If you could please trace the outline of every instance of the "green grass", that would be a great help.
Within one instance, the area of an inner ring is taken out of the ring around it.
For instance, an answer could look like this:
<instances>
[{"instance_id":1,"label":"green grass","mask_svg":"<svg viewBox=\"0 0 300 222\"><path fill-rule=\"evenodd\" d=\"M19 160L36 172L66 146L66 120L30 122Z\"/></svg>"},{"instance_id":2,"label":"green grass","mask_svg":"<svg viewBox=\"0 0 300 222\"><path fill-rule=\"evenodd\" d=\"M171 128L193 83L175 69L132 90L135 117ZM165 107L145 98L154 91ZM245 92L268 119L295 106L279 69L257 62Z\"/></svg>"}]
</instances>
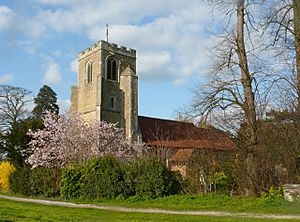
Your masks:
<instances>
[{"instance_id":1,"label":"green grass","mask_svg":"<svg viewBox=\"0 0 300 222\"><path fill-rule=\"evenodd\" d=\"M133 208L157 208L161 209L182 210L212 210L219 211L242 212L270 213L289 214L300 214L300 203L290 203L284 200L270 201L260 198L238 197L230 197L225 195L215 194L211 194L207 195L176 195L167 197L152 199L145 199L137 197L131 197L127 199L112 199L108 200L104 199L88 200L74 200L74 202L79 203L90 203L103 205L110 206L119 206Z\"/></svg>"},{"instance_id":2,"label":"green grass","mask_svg":"<svg viewBox=\"0 0 300 222\"><path fill-rule=\"evenodd\" d=\"M223 222L257 221L265 222L268 221L274 221L269 219L255 219L245 218L223 217L194 216L170 215L155 214L133 213L126 213L106 211L91 209L85 209L51 206L27 203L17 202L0 199L0 222L17 221L27 222L28 221L76 221L85 221L87 222L92 221L119 222L125 221L132 222L136 222L140 221L145 222L159 222L163 221L182 222L199 222L203 221L208 222L213 222L219 221ZM296 221L294 220L275 220L278 221Z\"/></svg>"},{"instance_id":3,"label":"green grass","mask_svg":"<svg viewBox=\"0 0 300 222\"><path fill-rule=\"evenodd\" d=\"M125 199L124 198L114 199L77 200L69 200L70 202L95 204L109 206L119 206L131 208L153 208L177 210L212 210L219 211L242 212L270 213L287 214L296 214L300 215L300 202L294 203L290 203L284 200L280 200L272 201L260 198L242 197L230 197L226 195L214 194L210 194L206 195L177 195L153 199L149 199L141 198L136 196ZM67 201L61 198L51 198L49 199ZM13 194L1 193L5 195L15 195ZM38 199L40 197L33 197Z\"/></svg>"}]
</instances>

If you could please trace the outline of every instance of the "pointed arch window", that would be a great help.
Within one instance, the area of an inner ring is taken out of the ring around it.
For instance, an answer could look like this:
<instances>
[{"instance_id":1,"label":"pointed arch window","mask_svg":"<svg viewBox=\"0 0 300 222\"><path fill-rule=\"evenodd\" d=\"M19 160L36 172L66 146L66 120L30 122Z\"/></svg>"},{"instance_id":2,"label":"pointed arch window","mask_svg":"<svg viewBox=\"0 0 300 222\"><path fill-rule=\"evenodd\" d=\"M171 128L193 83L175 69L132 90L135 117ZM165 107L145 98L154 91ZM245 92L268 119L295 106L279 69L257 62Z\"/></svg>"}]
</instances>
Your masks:
<instances>
[{"instance_id":1,"label":"pointed arch window","mask_svg":"<svg viewBox=\"0 0 300 222\"><path fill-rule=\"evenodd\" d=\"M86 70L87 78L87 82L90 83L92 82L92 72L93 68L92 65L93 67L92 61L90 61L87 63Z\"/></svg>"},{"instance_id":2,"label":"pointed arch window","mask_svg":"<svg viewBox=\"0 0 300 222\"><path fill-rule=\"evenodd\" d=\"M106 75L108 80L118 81L118 64L116 59L112 58L108 58L107 60L106 67L106 74L108 75Z\"/></svg>"}]
</instances>

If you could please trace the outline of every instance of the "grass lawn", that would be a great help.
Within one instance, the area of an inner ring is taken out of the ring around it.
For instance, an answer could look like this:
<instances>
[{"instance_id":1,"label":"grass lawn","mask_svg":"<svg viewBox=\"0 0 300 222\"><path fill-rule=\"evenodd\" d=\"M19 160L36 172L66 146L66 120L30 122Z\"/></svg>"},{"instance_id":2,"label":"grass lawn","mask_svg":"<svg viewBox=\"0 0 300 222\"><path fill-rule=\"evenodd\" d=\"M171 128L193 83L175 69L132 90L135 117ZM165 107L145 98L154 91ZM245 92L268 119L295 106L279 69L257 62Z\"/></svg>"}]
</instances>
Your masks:
<instances>
[{"instance_id":1,"label":"grass lawn","mask_svg":"<svg viewBox=\"0 0 300 222\"><path fill-rule=\"evenodd\" d=\"M300 202L290 203L284 200L273 200L249 197L230 197L226 195L216 194L208 194L206 195L177 195L153 199L147 199L135 196L125 199L121 198L117 199L109 199L77 200L69 200L70 202L79 203L84 203L101 205L108 206L118 206L130 208L154 208L176 210L209 210L218 211L241 212L269 213L280 214L295 214L300 215ZM61 198L48 198L51 200L56 200L69 201ZM3 193L0 192L0 194L16 196L15 194ZM46 198L40 197L42 199L48 199ZM38 199L40 198L38 197L33 197Z\"/></svg>"},{"instance_id":2,"label":"grass lawn","mask_svg":"<svg viewBox=\"0 0 300 222\"><path fill-rule=\"evenodd\" d=\"M0 200L0 222L17 221L79 221L103 221L108 222L121 221L136 222L140 221L147 222L158 222L162 221L183 222L197 222L201 221L205 222L220 221L236 222L243 221L274 221L269 219L251 219L245 218L223 217L194 216L169 215L155 214L133 213L125 213L106 211L91 209L84 209L63 207L53 206L48 206L36 204L17 202L1 199ZM275 220L278 221L296 221L294 220Z\"/></svg>"},{"instance_id":3,"label":"grass lawn","mask_svg":"<svg viewBox=\"0 0 300 222\"><path fill-rule=\"evenodd\" d=\"M131 197L127 199L112 199L108 200L104 199L88 200L74 200L74 202L79 203L90 203L103 205L110 206L117 206L137 208L157 208L161 209L182 210L210 210L219 211L242 212L270 213L285 214L300 214L300 202L294 203L290 203L284 200L279 200L273 201L260 198L242 197L230 197L226 195L214 194L210 194L206 195L177 195L160 198L152 199L145 199L137 197Z\"/></svg>"}]
</instances>

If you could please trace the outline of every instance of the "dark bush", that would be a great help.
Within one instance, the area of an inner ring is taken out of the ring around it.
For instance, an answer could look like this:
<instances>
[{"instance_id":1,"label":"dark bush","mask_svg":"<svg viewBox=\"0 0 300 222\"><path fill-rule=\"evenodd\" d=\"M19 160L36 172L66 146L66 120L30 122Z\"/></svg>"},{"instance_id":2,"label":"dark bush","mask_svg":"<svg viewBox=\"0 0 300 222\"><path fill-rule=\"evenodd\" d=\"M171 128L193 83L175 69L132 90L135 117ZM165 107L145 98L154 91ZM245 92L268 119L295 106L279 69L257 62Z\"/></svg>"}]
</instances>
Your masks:
<instances>
[{"instance_id":1,"label":"dark bush","mask_svg":"<svg viewBox=\"0 0 300 222\"><path fill-rule=\"evenodd\" d=\"M29 166L26 166L22 167L18 167L15 172L14 172L11 174L9 179L10 189L13 193L21 194L22 195L29 196L31 195L30 190L30 183L29 179L31 174L31 170Z\"/></svg>"},{"instance_id":2,"label":"dark bush","mask_svg":"<svg viewBox=\"0 0 300 222\"><path fill-rule=\"evenodd\" d=\"M52 168L40 167L31 170L30 181L30 195L36 196L40 196L51 197L59 196L60 192L60 190L61 170L57 168Z\"/></svg>"},{"instance_id":3,"label":"dark bush","mask_svg":"<svg viewBox=\"0 0 300 222\"><path fill-rule=\"evenodd\" d=\"M60 184L61 172L59 169L51 168L41 168L31 169L28 165L23 167L19 167L10 177L10 188L12 192L20 194L27 196L40 196L51 197L58 196L60 192Z\"/></svg>"},{"instance_id":4,"label":"dark bush","mask_svg":"<svg viewBox=\"0 0 300 222\"><path fill-rule=\"evenodd\" d=\"M156 158L149 158L149 159L142 161L138 174L136 178L136 185L135 189L137 195L149 197L154 198L168 195L176 193L179 186L177 185L178 183L174 175L171 171L167 169L166 165L160 160Z\"/></svg>"},{"instance_id":5,"label":"dark bush","mask_svg":"<svg viewBox=\"0 0 300 222\"><path fill-rule=\"evenodd\" d=\"M220 193L229 194L231 190L233 185L234 179L230 173L226 174L223 172L219 172L215 174L215 180L214 180L216 187L216 192Z\"/></svg>"},{"instance_id":6,"label":"dark bush","mask_svg":"<svg viewBox=\"0 0 300 222\"><path fill-rule=\"evenodd\" d=\"M203 185L199 182L199 178L195 177L190 177L183 180L182 179L183 193L186 194L193 194L206 193L206 191Z\"/></svg>"}]
</instances>

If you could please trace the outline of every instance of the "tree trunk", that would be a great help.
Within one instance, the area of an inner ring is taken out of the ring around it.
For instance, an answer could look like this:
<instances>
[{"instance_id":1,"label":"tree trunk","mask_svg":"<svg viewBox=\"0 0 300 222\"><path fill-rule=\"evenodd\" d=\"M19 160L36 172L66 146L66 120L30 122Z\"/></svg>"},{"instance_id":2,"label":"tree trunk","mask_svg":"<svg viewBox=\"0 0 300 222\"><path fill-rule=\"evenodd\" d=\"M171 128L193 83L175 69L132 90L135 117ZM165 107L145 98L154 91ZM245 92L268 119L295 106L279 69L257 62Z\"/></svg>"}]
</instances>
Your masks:
<instances>
[{"instance_id":1,"label":"tree trunk","mask_svg":"<svg viewBox=\"0 0 300 222\"><path fill-rule=\"evenodd\" d=\"M242 83L244 91L244 96L245 102L244 107L247 124L249 131L249 138L251 153L257 142L256 129L256 114L255 107L254 94L252 90L252 80L249 69L248 64L245 46L244 37L244 12L245 14L244 0L238 0L237 7L237 21L238 25L237 30L237 52L239 59L239 67L240 65Z\"/></svg>"},{"instance_id":2,"label":"tree trunk","mask_svg":"<svg viewBox=\"0 0 300 222\"><path fill-rule=\"evenodd\" d=\"M255 155L257 146L256 123L256 112L255 107L254 94L252 90L252 80L249 69L248 64L246 51L245 46L244 26L245 22L244 20L245 12L245 0L238 0L237 5L237 52L239 60L239 65L241 72L241 77L244 93L244 110L246 119L247 133L247 139L246 144L247 148L246 159L246 172L249 179L248 184L245 188L246 195L251 195L256 194L256 190L255 181L257 177L256 173L255 162Z\"/></svg>"},{"instance_id":3,"label":"tree trunk","mask_svg":"<svg viewBox=\"0 0 300 222\"><path fill-rule=\"evenodd\" d=\"M296 58L296 62L297 80L297 112L300 112L300 4L299 0L293 0L294 24L295 40Z\"/></svg>"}]
</instances>

